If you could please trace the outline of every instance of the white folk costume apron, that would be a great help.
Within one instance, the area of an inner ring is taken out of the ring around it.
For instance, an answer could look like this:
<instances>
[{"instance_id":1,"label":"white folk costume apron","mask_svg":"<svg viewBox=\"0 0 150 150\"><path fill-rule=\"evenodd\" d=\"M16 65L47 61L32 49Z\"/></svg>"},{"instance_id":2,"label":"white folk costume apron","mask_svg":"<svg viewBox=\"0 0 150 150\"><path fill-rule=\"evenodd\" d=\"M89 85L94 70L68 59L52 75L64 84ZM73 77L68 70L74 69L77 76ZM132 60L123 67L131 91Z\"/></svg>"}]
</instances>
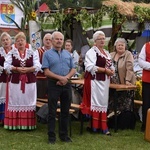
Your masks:
<instances>
[{"instance_id":1,"label":"white folk costume apron","mask_svg":"<svg viewBox=\"0 0 150 150\"><path fill-rule=\"evenodd\" d=\"M82 111L83 114L87 114L91 116L92 118L92 128L101 130L104 132L108 130L107 123L107 113L108 101L109 87L110 81L110 77L108 76L104 73L97 73L96 71L98 67L109 68L113 67L112 66L111 58L109 54L106 50L104 50L104 54L100 52L100 50L95 46L94 46L86 53L85 64L85 70L86 70L85 74L84 83L83 100L81 105Z\"/></svg>"},{"instance_id":2,"label":"white folk costume apron","mask_svg":"<svg viewBox=\"0 0 150 150\"><path fill-rule=\"evenodd\" d=\"M9 81L7 85L6 100L6 109L5 114L4 127L5 129L14 130L18 129L23 130L31 130L36 128L36 117L35 113L36 109L36 100L37 96L36 85L36 72L40 70L41 66L40 62L39 61L38 53L32 50L26 49L24 57L21 58L21 57L17 49L14 49L9 53L7 59L6 57L6 62L5 67L10 74L9 77ZM11 66L20 67L30 67L34 66L35 68L35 72L25 73L27 74L21 74L16 72L11 72Z\"/></svg>"}]
</instances>

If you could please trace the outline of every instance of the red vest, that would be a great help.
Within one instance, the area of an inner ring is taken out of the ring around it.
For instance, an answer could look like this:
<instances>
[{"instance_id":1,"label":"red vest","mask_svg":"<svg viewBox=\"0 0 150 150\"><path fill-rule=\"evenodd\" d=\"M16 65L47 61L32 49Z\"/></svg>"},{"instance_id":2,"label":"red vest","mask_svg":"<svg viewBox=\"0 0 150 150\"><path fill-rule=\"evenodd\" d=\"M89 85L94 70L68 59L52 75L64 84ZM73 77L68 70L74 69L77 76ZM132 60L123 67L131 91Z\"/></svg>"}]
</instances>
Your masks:
<instances>
[{"instance_id":1,"label":"red vest","mask_svg":"<svg viewBox=\"0 0 150 150\"><path fill-rule=\"evenodd\" d=\"M142 81L144 82L146 82L150 83L150 70L144 70L143 68ZM146 52L145 50L146 54L146 61L150 63L150 42L146 43Z\"/></svg>"},{"instance_id":2,"label":"red vest","mask_svg":"<svg viewBox=\"0 0 150 150\"><path fill-rule=\"evenodd\" d=\"M43 48L38 48L39 58L40 59L40 62L42 64L42 58L43 58L43 55L45 51ZM40 78L40 77L45 77L44 72L43 73L42 72L38 72L37 76L38 80L43 80L44 78ZM39 77L39 78L38 77ZM45 79L46 79L46 78Z\"/></svg>"}]
</instances>

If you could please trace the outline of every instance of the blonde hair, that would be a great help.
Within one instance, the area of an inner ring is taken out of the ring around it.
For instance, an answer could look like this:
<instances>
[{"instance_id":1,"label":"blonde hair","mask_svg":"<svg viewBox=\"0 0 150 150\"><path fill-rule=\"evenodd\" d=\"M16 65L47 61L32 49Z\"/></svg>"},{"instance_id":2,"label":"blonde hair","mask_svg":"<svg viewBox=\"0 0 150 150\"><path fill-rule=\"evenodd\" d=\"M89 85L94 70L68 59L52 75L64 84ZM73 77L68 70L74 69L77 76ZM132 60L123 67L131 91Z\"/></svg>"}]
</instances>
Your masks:
<instances>
[{"instance_id":1,"label":"blonde hair","mask_svg":"<svg viewBox=\"0 0 150 150\"><path fill-rule=\"evenodd\" d=\"M26 42L26 37L24 33L25 32L19 32L15 37L14 39L15 41L16 42L18 38L23 38Z\"/></svg>"}]
</instances>

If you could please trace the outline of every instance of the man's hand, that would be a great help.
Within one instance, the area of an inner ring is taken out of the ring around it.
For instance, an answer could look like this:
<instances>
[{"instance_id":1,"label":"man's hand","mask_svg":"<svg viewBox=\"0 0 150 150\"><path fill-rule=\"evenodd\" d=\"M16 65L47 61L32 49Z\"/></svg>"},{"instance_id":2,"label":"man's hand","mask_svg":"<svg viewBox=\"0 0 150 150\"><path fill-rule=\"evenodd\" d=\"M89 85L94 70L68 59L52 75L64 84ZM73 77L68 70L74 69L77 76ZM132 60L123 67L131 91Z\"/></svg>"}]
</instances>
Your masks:
<instances>
[{"instance_id":1,"label":"man's hand","mask_svg":"<svg viewBox=\"0 0 150 150\"><path fill-rule=\"evenodd\" d=\"M62 76L59 81L58 80L56 84L62 86L67 84L68 82L68 78L66 76Z\"/></svg>"}]
</instances>

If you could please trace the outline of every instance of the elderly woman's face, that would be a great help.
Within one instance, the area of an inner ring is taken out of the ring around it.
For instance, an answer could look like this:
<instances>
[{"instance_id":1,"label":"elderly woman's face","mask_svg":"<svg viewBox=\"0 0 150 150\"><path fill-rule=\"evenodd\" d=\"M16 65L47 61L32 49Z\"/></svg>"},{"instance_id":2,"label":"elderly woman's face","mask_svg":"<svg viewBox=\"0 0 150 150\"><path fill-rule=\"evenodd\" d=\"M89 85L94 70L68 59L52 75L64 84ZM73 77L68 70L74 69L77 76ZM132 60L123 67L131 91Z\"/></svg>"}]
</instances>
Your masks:
<instances>
[{"instance_id":1,"label":"elderly woman's face","mask_svg":"<svg viewBox=\"0 0 150 150\"><path fill-rule=\"evenodd\" d=\"M11 45L11 39L7 36L3 36L3 38L1 40L2 45L5 49L5 47L10 47Z\"/></svg>"},{"instance_id":2,"label":"elderly woman's face","mask_svg":"<svg viewBox=\"0 0 150 150\"><path fill-rule=\"evenodd\" d=\"M95 43L97 47L104 47L105 43L105 36L103 35L99 35L96 40Z\"/></svg>"},{"instance_id":3,"label":"elderly woman's face","mask_svg":"<svg viewBox=\"0 0 150 150\"><path fill-rule=\"evenodd\" d=\"M26 40L24 38L20 37L16 40L16 46L18 49L25 48L26 44Z\"/></svg>"},{"instance_id":4,"label":"elderly woman's face","mask_svg":"<svg viewBox=\"0 0 150 150\"><path fill-rule=\"evenodd\" d=\"M119 53L124 53L125 52L125 48L126 46L124 42L119 42L119 40L116 44L116 51Z\"/></svg>"}]
</instances>

